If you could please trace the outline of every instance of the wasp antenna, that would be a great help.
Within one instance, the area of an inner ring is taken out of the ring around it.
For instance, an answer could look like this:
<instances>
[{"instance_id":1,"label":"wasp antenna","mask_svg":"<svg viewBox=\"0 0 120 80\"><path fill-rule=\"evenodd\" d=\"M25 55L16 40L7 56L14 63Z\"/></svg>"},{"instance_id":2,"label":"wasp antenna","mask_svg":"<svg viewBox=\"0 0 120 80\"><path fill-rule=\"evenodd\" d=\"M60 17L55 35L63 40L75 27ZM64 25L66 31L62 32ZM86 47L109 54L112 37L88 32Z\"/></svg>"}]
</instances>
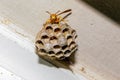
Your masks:
<instances>
[{"instance_id":1,"label":"wasp antenna","mask_svg":"<svg viewBox=\"0 0 120 80\"><path fill-rule=\"evenodd\" d=\"M69 13L60 20L61 21L68 17L68 16L72 14L72 12Z\"/></svg>"},{"instance_id":2,"label":"wasp antenna","mask_svg":"<svg viewBox=\"0 0 120 80\"><path fill-rule=\"evenodd\" d=\"M45 12L51 15L52 14L48 11Z\"/></svg>"},{"instance_id":3,"label":"wasp antenna","mask_svg":"<svg viewBox=\"0 0 120 80\"><path fill-rule=\"evenodd\" d=\"M72 11L72 9L68 9L58 14L59 15L64 14L62 13L66 13Z\"/></svg>"},{"instance_id":4,"label":"wasp antenna","mask_svg":"<svg viewBox=\"0 0 120 80\"><path fill-rule=\"evenodd\" d=\"M55 14L57 14L61 11L59 9Z\"/></svg>"}]
</instances>

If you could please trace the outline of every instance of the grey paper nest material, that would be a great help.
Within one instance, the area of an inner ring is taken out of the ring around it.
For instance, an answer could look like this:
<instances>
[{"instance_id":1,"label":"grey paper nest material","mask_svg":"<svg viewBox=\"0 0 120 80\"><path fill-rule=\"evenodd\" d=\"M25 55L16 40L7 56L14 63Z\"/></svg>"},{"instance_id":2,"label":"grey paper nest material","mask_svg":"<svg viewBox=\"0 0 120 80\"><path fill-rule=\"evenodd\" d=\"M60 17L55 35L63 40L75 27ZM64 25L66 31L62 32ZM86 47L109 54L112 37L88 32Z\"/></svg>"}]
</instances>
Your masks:
<instances>
[{"instance_id":1,"label":"grey paper nest material","mask_svg":"<svg viewBox=\"0 0 120 80\"><path fill-rule=\"evenodd\" d=\"M47 56L51 57L55 59L63 59L70 56L75 50L76 52L77 46L77 44L75 42L76 36L77 38L76 32L75 30L70 27L70 26L65 23L61 23L59 24L48 24L43 27L41 31L37 34L36 41L35 46L36 44L37 54L40 55Z\"/></svg>"}]
</instances>

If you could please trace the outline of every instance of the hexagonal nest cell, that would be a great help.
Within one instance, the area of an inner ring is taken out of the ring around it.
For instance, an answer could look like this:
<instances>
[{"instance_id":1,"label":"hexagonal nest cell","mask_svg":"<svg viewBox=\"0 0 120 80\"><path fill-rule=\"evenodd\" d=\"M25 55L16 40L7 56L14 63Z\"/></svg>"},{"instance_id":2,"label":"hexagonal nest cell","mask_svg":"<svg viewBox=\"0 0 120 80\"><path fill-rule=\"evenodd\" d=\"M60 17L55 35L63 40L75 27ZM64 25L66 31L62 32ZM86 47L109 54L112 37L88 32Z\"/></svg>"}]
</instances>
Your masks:
<instances>
[{"instance_id":1,"label":"hexagonal nest cell","mask_svg":"<svg viewBox=\"0 0 120 80\"><path fill-rule=\"evenodd\" d=\"M37 35L35 45L37 50L37 54L40 55L48 56L54 58L54 59L58 59L62 60L68 57L74 52L77 50L77 44L75 42L76 36L77 38L76 32L75 30L71 28L68 24L64 23L59 23L61 24L49 24L45 25L42 29Z\"/></svg>"}]
</instances>

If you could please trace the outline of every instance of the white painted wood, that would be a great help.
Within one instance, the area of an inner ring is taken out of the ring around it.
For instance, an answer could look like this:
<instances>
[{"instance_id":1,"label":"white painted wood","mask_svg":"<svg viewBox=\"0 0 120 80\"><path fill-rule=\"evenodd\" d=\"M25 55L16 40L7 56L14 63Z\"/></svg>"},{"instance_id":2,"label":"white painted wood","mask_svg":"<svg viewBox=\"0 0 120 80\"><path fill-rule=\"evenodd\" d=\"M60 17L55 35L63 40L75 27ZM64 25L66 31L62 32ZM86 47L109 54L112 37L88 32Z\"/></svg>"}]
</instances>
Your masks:
<instances>
[{"instance_id":1,"label":"white painted wood","mask_svg":"<svg viewBox=\"0 0 120 80\"><path fill-rule=\"evenodd\" d=\"M2 35L0 33L0 80L86 80L83 76L79 75L79 76L74 74L71 72L65 69L59 69L54 66L51 64L41 59L35 54L33 52L29 52L29 51L23 48L11 40L10 40Z\"/></svg>"},{"instance_id":2,"label":"white painted wood","mask_svg":"<svg viewBox=\"0 0 120 80\"><path fill-rule=\"evenodd\" d=\"M37 33L40 29L41 28L43 23L47 20L49 16L44 12L46 11L55 12L58 10L64 10L70 8L73 10L73 14L68 18L69 22L70 25L77 30L78 36L78 40L79 49L76 54L75 57L76 62L75 64L70 66L72 70L81 74L82 74L90 79L95 80L119 80L120 78L120 53L119 55L120 49L120 29L119 25L118 25L107 18L86 4L81 1L75 0L56 0L29 0L18 0L20 1L14 0L1 0L0 3L0 14L3 18L4 17L1 21L1 25L3 25L6 27L0 27L2 32L10 36L17 42L26 48L33 52L34 50L34 39ZM7 33L9 33L9 31L12 31L11 35Z\"/></svg>"},{"instance_id":3,"label":"white painted wood","mask_svg":"<svg viewBox=\"0 0 120 80\"><path fill-rule=\"evenodd\" d=\"M12 80L25 80L19 77L13 73L5 69L0 66L0 80L9 80L7 79Z\"/></svg>"}]
</instances>

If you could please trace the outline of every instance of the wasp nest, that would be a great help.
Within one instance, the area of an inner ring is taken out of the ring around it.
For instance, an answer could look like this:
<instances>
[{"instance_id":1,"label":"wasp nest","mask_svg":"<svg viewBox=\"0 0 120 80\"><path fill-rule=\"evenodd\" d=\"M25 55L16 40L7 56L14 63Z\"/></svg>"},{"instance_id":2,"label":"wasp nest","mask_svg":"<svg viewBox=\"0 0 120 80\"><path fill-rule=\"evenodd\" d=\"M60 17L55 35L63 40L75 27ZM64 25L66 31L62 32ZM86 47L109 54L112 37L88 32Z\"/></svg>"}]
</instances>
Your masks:
<instances>
[{"instance_id":1,"label":"wasp nest","mask_svg":"<svg viewBox=\"0 0 120 80\"><path fill-rule=\"evenodd\" d=\"M62 24L49 24L45 25L42 29L38 34L36 38L36 42L35 43L37 51L37 54L40 55L47 56L51 57L55 59L62 59L60 60L67 58L65 57L69 57L72 53L76 51L77 47L77 44L75 42L76 36L77 38L76 32L75 30L71 28L68 24L64 23Z\"/></svg>"}]
</instances>

